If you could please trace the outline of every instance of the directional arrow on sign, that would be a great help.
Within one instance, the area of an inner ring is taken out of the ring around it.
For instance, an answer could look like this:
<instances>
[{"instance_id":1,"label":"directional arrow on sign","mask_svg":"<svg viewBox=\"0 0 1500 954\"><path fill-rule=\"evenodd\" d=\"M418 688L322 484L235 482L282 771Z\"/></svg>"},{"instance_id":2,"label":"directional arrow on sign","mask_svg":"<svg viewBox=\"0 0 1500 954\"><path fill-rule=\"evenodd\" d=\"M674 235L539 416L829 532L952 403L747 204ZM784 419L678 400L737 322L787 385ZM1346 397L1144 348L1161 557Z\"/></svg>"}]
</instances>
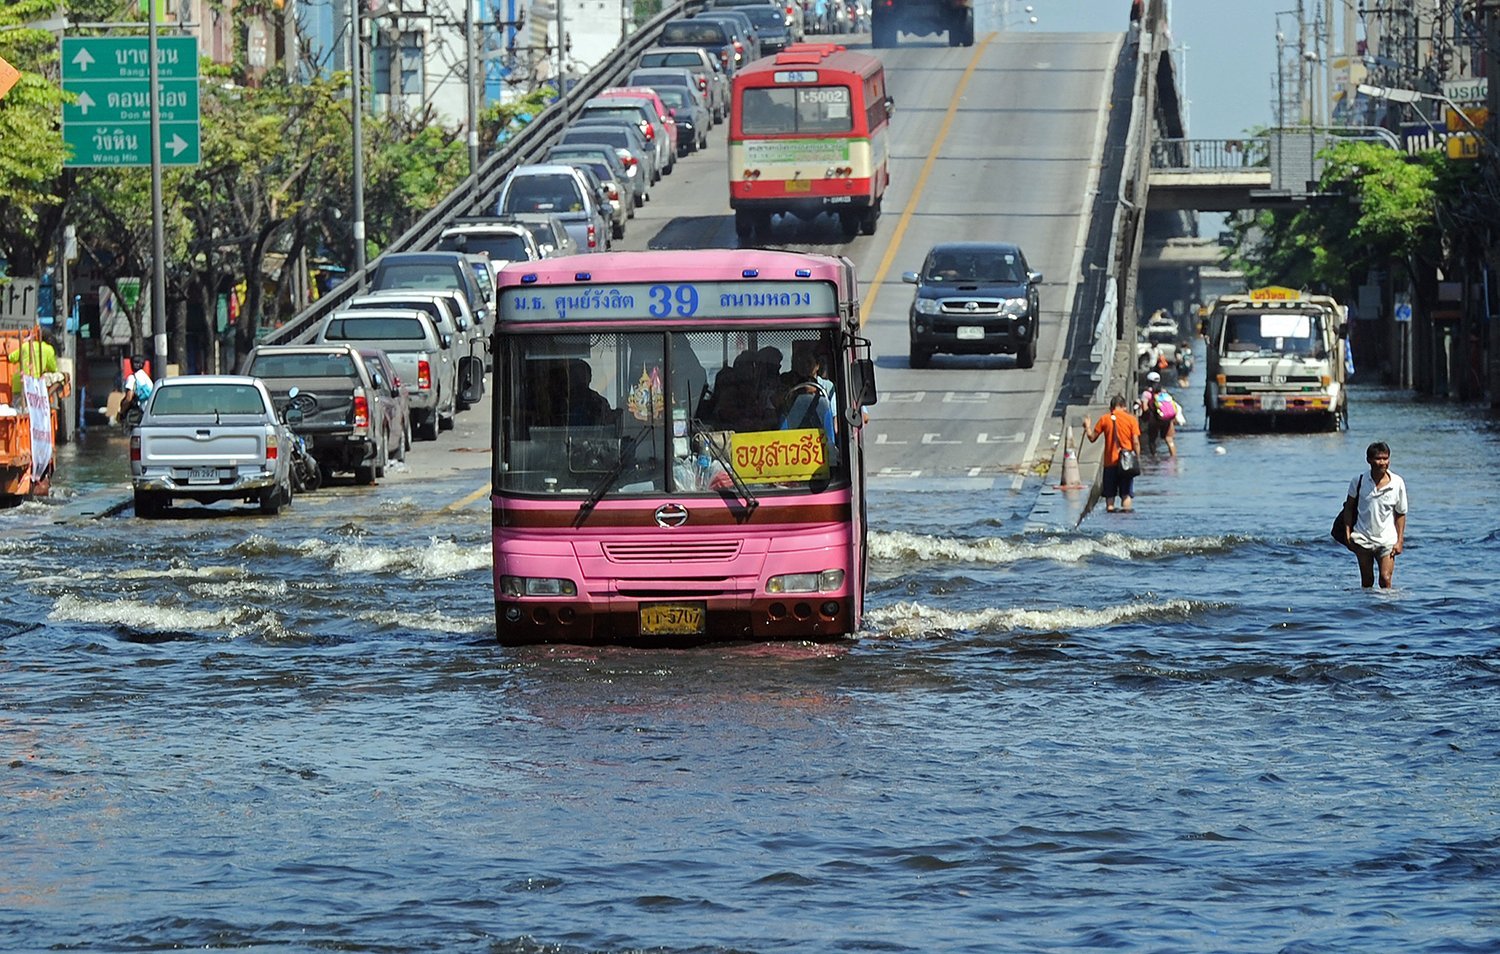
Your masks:
<instances>
[{"instance_id":1,"label":"directional arrow on sign","mask_svg":"<svg viewBox=\"0 0 1500 954\"><path fill-rule=\"evenodd\" d=\"M174 133L171 140L164 145L171 150L174 157L179 156L190 144L186 141L182 139L180 135Z\"/></svg>"},{"instance_id":2,"label":"directional arrow on sign","mask_svg":"<svg viewBox=\"0 0 1500 954\"><path fill-rule=\"evenodd\" d=\"M80 71L87 72L88 67L93 64L94 60L87 47L81 47L71 62L79 67Z\"/></svg>"},{"instance_id":3,"label":"directional arrow on sign","mask_svg":"<svg viewBox=\"0 0 1500 954\"><path fill-rule=\"evenodd\" d=\"M86 91L78 94L78 104L82 113L86 116L90 108L94 106L95 102Z\"/></svg>"}]
</instances>

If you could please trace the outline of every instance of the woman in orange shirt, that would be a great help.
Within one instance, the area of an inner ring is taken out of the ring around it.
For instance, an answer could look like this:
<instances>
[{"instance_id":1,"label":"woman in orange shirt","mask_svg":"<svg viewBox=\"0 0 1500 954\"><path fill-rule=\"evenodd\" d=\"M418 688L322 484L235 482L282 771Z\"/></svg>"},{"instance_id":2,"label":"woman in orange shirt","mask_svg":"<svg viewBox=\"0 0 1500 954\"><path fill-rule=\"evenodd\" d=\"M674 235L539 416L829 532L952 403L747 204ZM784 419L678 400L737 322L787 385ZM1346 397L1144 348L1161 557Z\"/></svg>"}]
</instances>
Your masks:
<instances>
[{"instance_id":1,"label":"woman in orange shirt","mask_svg":"<svg viewBox=\"0 0 1500 954\"><path fill-rule=\"evenodd\" d=\"M1126 409L1125 399L1121 394L1111 398L1109 414L1092 424L1086 414L1083 421L1086 432L1091 442L1103 435L1105 439L1103 458L1103 475L1101 495L1105 499L1107 512L1116 512L1115 497L1120 499L1120 510L1128 512L1133 510L1133 475L1127 476L1120 472L1119 462L1121 449L1131 449L1139 456L1141 449L1141 431L1138 419Z\"/></svg>"}]
</instances>

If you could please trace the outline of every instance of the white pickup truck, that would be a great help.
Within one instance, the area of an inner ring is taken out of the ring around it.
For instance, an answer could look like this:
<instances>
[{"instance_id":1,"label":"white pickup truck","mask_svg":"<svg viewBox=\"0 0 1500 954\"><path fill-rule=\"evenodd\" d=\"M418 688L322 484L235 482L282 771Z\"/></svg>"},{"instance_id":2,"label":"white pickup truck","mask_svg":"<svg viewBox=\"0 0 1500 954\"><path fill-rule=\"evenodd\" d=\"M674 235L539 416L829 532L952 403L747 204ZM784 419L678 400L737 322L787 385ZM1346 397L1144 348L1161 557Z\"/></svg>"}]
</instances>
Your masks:
<instances>
[{"instance_id":1,"label":"white pickup truck","mask_svg":"<svg viewBox=\"0 0 1500 954\"><path fill-rule=\"evenodd\" d=\"M137 517L157 516L179 498L207 503L235 499L257 504L263 513L274 514L294 496L290 468L292 435L276 412L267 387L254 377L222 375L169 378L159 382L130 438L130 468Z\"/></svg>"},{"instance_id":2,"label":"white pickup truck","mask_svg":"<svg viewBox=\"0 0 1500 954\"><path fill-rule=\"evenodd\" d=\"M387 353L406 391L415 435L421 440L436 440L439 430L452 429L459 399L459 389L450 341L445 341L427 314L413 309L370 309L336 312L326 318L315 339L319 344L382 349Z\"/></svg>"}]
</instances>

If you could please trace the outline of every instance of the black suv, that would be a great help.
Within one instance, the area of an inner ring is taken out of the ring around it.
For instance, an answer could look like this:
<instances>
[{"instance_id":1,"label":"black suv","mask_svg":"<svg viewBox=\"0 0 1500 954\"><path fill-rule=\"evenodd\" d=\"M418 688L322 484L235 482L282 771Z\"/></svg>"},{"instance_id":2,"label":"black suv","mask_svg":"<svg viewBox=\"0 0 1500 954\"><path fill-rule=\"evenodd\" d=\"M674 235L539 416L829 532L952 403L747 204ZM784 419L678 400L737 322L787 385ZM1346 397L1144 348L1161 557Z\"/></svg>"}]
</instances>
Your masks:
<instances>
[{"instance_id":1,"label":"black suv","mask_svg":"<svg viewBox=\"0 0 1500 954\"><path fill-rule=\"evenodd\" d=\"M910 365L914 368L926 367L933 353L972 354L1014 354L1019 368L1032 368L1037 356L1039 310L1037 286L1043 279L1042 273L1031 271L1019 246L1006 243L963 242L938 244L931 249L920 272L903 273L903 281L919 286L909 314L910 344Z\"/></svg>"}]
</instances>

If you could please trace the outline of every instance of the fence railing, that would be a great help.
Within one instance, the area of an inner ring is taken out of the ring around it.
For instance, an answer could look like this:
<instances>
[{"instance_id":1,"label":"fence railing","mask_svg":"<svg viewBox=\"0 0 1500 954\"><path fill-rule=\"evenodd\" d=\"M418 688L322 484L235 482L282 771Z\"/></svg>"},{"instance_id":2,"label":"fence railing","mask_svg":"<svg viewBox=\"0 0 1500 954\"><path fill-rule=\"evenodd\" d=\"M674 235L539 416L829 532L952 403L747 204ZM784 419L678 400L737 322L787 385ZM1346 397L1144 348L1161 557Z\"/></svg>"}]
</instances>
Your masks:
<instances>
[{"instance_id":1,"label":"fence railing","mask_svg":"<svg viewBox=\"0 0 1500 954\"><path fill-rule=\"evenodd\" d=\"M1269 160L1269 139L1262 137L1232 139L1158 139L1153 142L1150 159L1152 170L1191 172L1231 171L1265 166Z\"/></svg>"},{"instance_id":2,"label":"fence railing","mask_svg":"<svg viewBox=\"0 0 1500 954\"><path fill-rule=\"evenodd\" d=\"M467 178L381 253L429 250L435 246L443 228L458 216L487 214L492 210L496 195L506 176L517 166L539 160L589 99L625 77L641 52L655 45L664 23L702 8L702 0L685 0L669 5L634 33L569 91L566 98L550 105L481 164L476 176ZM266 343L291 343L310 340L323 319L361 292L379 259L379 255L362 270L351 273L319 299L263 338Z\"/></svg>"}]
</instances>

